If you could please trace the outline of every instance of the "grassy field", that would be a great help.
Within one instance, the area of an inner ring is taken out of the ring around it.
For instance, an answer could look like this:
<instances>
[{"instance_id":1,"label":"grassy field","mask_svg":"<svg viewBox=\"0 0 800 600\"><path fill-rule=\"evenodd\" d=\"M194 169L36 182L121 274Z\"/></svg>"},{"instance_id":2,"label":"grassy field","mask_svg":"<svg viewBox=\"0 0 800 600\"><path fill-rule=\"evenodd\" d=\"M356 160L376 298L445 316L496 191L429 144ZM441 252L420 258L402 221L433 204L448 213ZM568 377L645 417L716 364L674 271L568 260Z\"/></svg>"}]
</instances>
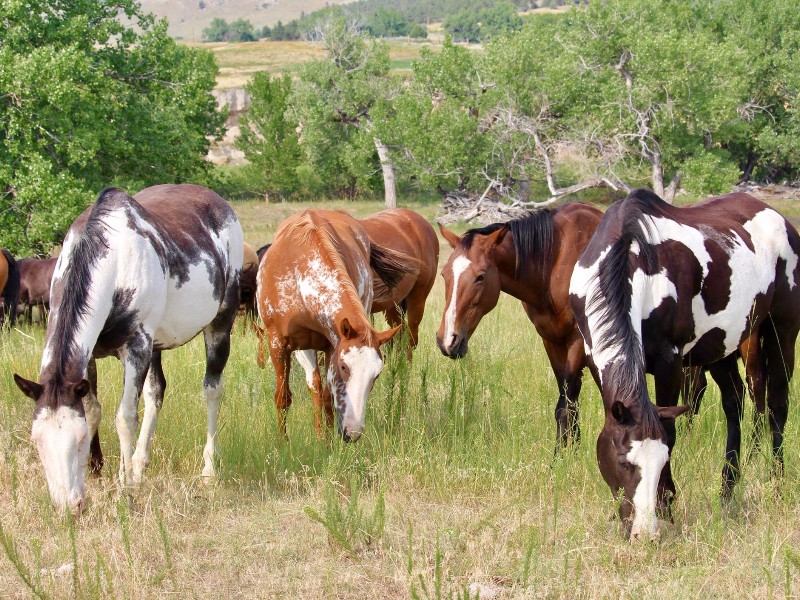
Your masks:
<instances>
[{"instance_id":1,"label":"grassy field","mask_svg":"<svg viewBox=\"0 0 800 600\"><path fill-rule=\"evenodd\" d=\"M264 71L272 73L293 72L303 63L322 58L325 54L318 46L306 41L274 41L263 40L255 42L192 44L199 47L211 50L214 54L220 69L217 79L217 89L224 89L244 86L255 72ZM440 45L442 41L412 41L401 39L388 40L392 71L402 76L410 72L411 61L419 56L420 49L425 46L430 47Z\"/></svg>"},{"instance_id":2,"label":"grassy field","mask_svg":"<svg viewBox=\"0 0 800 600\"><path fill-rule=\"evenodd\" d=\"M204 485L199 478L205 433L205 410L201 392L204 354L199 340L163 356L168 389L155 437L147 482L127 494L116 486L118 444L112 418L121 392L121 368L116 360L100 361L100 390L105 412L101 432L107 462L101 479L88 480L88 509L76 523L53 512L35 450L29 442L31 405L13 385L12 372L33 378L38 371L43 343L42 329L21 327L0 337L0 596L11 598L370 598L554 598L787 597L800 595L800 420L798 380L792 385L792 405L786 435L786 474L780 482L770 479L766 451L745 444L742 478L732 503L722 510L718 499L725 427L717 390L711 389L691 429L682 421L672 463L678 488L674 524L666 526L660 541L633 546L621 537L611 496L597 469L593 446L603 419L599 393L587 376L581 399L582 444L554 457L554 383L542 345L517 302L505 296L479 326L466 358L456 363L441 356L433 340L445 305L441 279L431 293L415 359L409 365L402 352L391 352L369 400L366 434L355 444L317 441L313 433L311 404L298 366L293 371L294 404L288 416L289 442L277 437L273 370L256 367L254 334L237 323L220 420L218 481ZM302 205L242 203L235 205L252 244L268 242L279 221ZM360 216L380 209L378 203L338 203ZM430 203L411 206L432 219L437 208ZM744 440L749 440L751 403L746 403ZM442 246L442 263L450 253Z\"/></svg>"}]
</instances>

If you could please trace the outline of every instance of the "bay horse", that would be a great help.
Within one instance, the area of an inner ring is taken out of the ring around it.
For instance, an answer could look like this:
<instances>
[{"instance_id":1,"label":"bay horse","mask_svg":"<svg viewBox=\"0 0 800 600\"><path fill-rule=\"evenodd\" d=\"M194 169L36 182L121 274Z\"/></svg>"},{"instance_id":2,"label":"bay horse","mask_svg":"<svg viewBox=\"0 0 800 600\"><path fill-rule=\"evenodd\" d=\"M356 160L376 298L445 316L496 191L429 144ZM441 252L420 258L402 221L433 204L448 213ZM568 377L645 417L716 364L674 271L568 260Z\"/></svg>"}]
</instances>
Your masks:
<instances>
[{"instance_id":1,"label":"bay horse","mask_svg":"<svg viewBox=\"0 0 800 600\"><path fill-rule=\"evenodd\" d=\"M374 299L373 270L380 276L387 291L393 289L407 273L409 258L371 242L364 228L355 219L343 212L324 210L305 210L286 219L279 228L258 272L258 311L269 339L269 354L276 372L275 400L280 434L286 435L285 415L293 399L288 379L292 352L300 350L307 363L307 382L314 396L316 431L321 434L321 416L324 408L329 425L336 409L338 432L345 441L356 441L364 431L366 399L383 366L380 348L396 334L400 325L379 333L371 326L368 315ZM324 389L316 365L316 351L325 352L328 384Z\"/></svg>"},{"instance_id":2,"label":"bay horse","mask_svg":"<svg viewBox=\"0 0 800 600\"><path fill-rule=\"evenodd\" d=\"M243 262L240 286L240 303L244 310L244 318L254 320L256 315L256 278L260 259L256 252L251 245L245 242L243 249Z\"/></svg>"},{"instance_id":3,"label":"bay horse","mask_svg":"<svg viewBox=\"0 0 800 600\"><path fill-rule=\"evenodd\" d=\"M444 355L454 359L466 356L469 340L482 318L496 306L501 291L520 300L527 315L541 337L557 383L559 395L555 410L558 444L563 445L579 438L578 399L582 384L582 374L586 363L583 339L577 327L569 301L569 283L574 265L601 221L602 211L583 203L569 203L555 210L547 209L538 210L526 217L467 231L462 237L440 225L441 234L454 250L441 272L445 282L445 308L437 335L437 344Z\"/></svg>"},{"instance_id":4,"label":"bay horse","mask_svg":"<svg viewBox=\"0 0 800 600\"><path fill-rule=\"evenodd\" d=\"M50 315L38 383L13 375L21 391L35 401L32 431L54 505L80 512L85 500L85 470L90 439L94 450L101 410L86 375L91 376L93 359L116 355L124 366L124 392L115 418L120 442L119 480L125 485L138 484L150 459L151 442L166 385L161 363L161 352L183 345L203 331L206 349L206 369L203 384L208 414L203 476L213 476L217 420L222 390L222 372L229 357L231 328L238 308L243 241L241 227L231 207L216 193L199 185L158 185L143 190L134 197L112 187L101 192L95 204L82 213L69 228L53 277ZM134 452L139 396L143 391L145 402L143 422Z\"/></svg>"},{"instance_id":5,"label":"bay horse","mask_svg":"<svg viewBox=\"0 0 800 600\"><path fill-rule=\"evenodd\" d=\"M34 258L25 258L18 261L20 276L20 285L19 302L28 323L33 323L33 309L37 306L41 324L46 322L46 315L49 310L50 298L50 289L57 258L40 259Z\"/></svg>"},{"instance_id":6,"label":"bay horse","mask_svg":"<svg viewBox=\"0 0 800 600\"><path fill-rule=\"evenodd\" d=\"M19 299L20 275L18 264L11 252L4 248L0 248L0 296L2 299L2 308L0 311L0 323L6 323L11 326L15 324L17 313L17 307Z\"/></svg>"},{"instance_id":7,"label":"bay horse","mask_svg":"<svg viewBox=\"0 0 800 600\"><path fill-rule=\"evenodd\" d=\"M632 540L658 534L657 511L668 511L670 495L675 493L669 463L675 436L674 419L688 408L676 406L683 365L706 368L720 388L727 427L725 462L722 472L722 500L727 500L738 477L744 386L738 371L737 348L754 335L759 351L752 367L761 370L766 390L775 471L782 470L783 432L787 416L789 383L794 369L795 343L800 327L800 236L792 225L771 207L742 192L720 196L686 208L673 207L648 190L635 190L609 208L575 268L570 284L570 300L589 355L589 365L599 383L605 410L605 422L596 446L600 472L619 502L619 514ZM651 403L645 380L646 370L654 375L656 404Z\"/></svg>"}]
</instances>

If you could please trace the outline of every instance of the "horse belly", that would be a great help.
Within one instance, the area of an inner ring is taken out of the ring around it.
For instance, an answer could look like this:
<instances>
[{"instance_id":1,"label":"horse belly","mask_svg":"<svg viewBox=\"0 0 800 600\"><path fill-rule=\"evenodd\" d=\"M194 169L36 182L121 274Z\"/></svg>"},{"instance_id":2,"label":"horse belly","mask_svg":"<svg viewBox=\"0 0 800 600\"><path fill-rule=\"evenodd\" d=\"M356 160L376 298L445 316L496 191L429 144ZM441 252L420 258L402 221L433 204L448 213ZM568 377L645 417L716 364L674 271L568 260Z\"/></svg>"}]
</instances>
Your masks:
<instances>
[{"instance_id":1,"label":"horse belly","mask_svg":"<svg viewBox=\"0 0 800 600\"><path fill-rule=\"evenodd\" d=\"M174 279L168 279L167 284L168 288L164 312L154 337L154 346L161 348L173 348L188 342L207 326L217 315L224 298L225 289L218 292L209 277L209 271L203 262L190 267L188 280L181 285Z\"/></svg>"}]
</instances>

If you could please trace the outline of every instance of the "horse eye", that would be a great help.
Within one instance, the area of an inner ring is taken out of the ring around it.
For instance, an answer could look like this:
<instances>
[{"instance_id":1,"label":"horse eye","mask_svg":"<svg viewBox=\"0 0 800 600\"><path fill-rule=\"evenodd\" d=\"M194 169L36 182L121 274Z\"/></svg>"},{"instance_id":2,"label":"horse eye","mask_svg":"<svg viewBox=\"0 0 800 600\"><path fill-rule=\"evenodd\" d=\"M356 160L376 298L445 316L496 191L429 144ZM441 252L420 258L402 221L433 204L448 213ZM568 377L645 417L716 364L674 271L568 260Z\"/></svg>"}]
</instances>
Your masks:
<instances>
[{"instance_id":1,"label":"horse eye","mask_svg":"<svg viewBox=\"0 0 800 600\"><path fill-rule=\"evenodd\" d=\"M485 279L485 275L483 274L481 274L477 276L475 280L476 283L481 282Z\"/></svg>"},{"instance_id":2,"label":"horse eye","mask_svg":"<svg viewBox=\"0 0 800 600\"><path fill-rule=\"evenodd\" d=\"M631 468L631 464L624 458L618 458L618 463L622 468L626 470L630 470Z\"/></svg>"}]
</instances>

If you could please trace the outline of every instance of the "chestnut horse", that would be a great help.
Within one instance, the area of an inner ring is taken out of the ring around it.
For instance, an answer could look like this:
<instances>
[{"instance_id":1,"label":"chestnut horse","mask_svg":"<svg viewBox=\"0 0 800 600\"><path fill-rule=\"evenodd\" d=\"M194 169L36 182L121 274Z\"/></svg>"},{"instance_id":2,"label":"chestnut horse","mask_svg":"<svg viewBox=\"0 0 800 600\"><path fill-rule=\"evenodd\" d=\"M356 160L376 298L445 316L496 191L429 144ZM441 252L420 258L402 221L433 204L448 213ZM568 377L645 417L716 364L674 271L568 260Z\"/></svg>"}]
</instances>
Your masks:
<instances>
[{"instance_id":1,"label":"chestnut horse","mask_svg":"<svg viewBox=\"0 0 800 600\"><path fill-rule=\"evenodd\" d=\"M584 344L569 304L568 286L574 265L600 222L603 212L583 203L569 203L555 210L543 209L523 218L468 231L461 237L440 225L440 232L454 250L441 272L445 282L446 305L437 336L437 343L443 354L451 358L460 358L466 355L470 338L483 316L496 307L501 290L522 301L524 309L543 341L558 387L559 395L555 411L558 443L564 445L579 438L578 403L585 361Z\"/></svg>"},{"instance_id":2,"label":"chestnut horse","mask_svg":"<svg viewBox=\"0 0 800 600\"><path fill-rule=\"evenodd\" d=\"M687 407L676 407L683 366L706 367L720 389L727 426L725 462L722 472L722 499L728 499L739 474L739 457L744 389L737 363L737 351L744 342L760 348L750 365L765 382L775 470L783 470L783 432L788 412L789 383L794 369L795 345L800 325L800 235L788 221L768 205L742 193L730 194L684 208L673 207L648 190L636 190L609 208L575 268L570 283L570 301L589 353L589 365L600 386L606 417L596 446L600 472L619 501L619 511L632 540L658 534L657 510L668 512L670 495L675 493L669 463L675 435L674 418ZM653 373L657 406L651 403L645 379L645 371Z\"/></svg>"},{"instance_id":3,"label":"chestnut horse","mask_svg":"<svg viewBox=\"0 0 800 600\"><path fill-rule=\"evenodd\" d=\"M376 297L371 308L372 313L383 312L388 324L393 327L404 323L404 317L407 324L409 341L408 359L411 360L412 350L418 345L418 330L424 314L426 300L435 282L437 272L439 252L439 242L435 231L425 218L412 210L397 208L382 211L358 221L366 231L371 241L412 258L408 271L392 290L383 290L385 285L377 274L373 274L373 285Z\"/></svg>"},{"instance_id":4,"label":"chestnut horse","mask_svg":"<svg viewBox=\"0 0 800 600\"><path fill-rule=\"evenodd\" d=\"M332 420L331 392L337 416L338 431L345 441L356 441L364 431L366 399L383 366L380 347L395 335L400 326L379 333L371 326L368 315L374 299L373 271L380 276L387 294L406 276L410 259L371 242L365 230L355 219L343 212L323 210L305 210L290 217L281 225L258 273L258 310L269 338L270 357L276 371L275 401L278 412L279 431L286 436L285 414L293 400L288 380L292 351L302 351L314 368L307 371L312 380L307 382L314 395L315 426L319 435L322 430L321 416L324 408L329 424ZM316 351L325 352L328 386L324 390L316 366Z\"/></svg>"},{"instance_id":5,"label":"chestnut horse","mask_svg":"<svg viewBox=\"0 0 800 600\"><path fill-rule=\"evenodd\" d=\"M33 323L33 309L37 306L41 323L45 324L50 302L50 289L57 258L42 259L26 258L18 261L20 273L20 287L19 302L28 323Z\"/></svg>"},{"instance_id":6,"label":"chestnut horse","mask_svg":"<svg viewBox=\"0 0 800 600\"><path fill-rule=\"evenodd\" d=\"M151 443L166 384L161 364L161 351L181 346L203 331L206 349L206 370L203 384L208 414L203 476L212 476L219 405L222 394L222 372L229 357L231 328L239 305L239 287L243 242L241 227L231 207L213 191L194 185L159 185L140 191L133 199L120 189L104 189L94 205L81 214L69 229L54 272L50 315L38 384L14 374L18 387L35 402L31 436L37 447L54 505L80 511L84 503L85 469L91 440L94 470L102 465L97 434L101 408L92 393L93 359L115 354L123 364L123 393L115 419L120 441L120 480L126 485L140 482L150 458ZM139 397L143 391L145 403L143 421L134 453Z\"/></svg>"},{"instance_id":7,"label":"chestnut horse","mask_svg":"<svg viewBox=\"0 0 800 600\"><path fill-rule=\"evenodd\" d=\"M7 323L13 326L16 320L17 310L17 306L19 298L20 274L17 262L9 251L4 248L0 248L0 296L3 302L0 311L0 323Z\"/></svg>"}]
</instances>

